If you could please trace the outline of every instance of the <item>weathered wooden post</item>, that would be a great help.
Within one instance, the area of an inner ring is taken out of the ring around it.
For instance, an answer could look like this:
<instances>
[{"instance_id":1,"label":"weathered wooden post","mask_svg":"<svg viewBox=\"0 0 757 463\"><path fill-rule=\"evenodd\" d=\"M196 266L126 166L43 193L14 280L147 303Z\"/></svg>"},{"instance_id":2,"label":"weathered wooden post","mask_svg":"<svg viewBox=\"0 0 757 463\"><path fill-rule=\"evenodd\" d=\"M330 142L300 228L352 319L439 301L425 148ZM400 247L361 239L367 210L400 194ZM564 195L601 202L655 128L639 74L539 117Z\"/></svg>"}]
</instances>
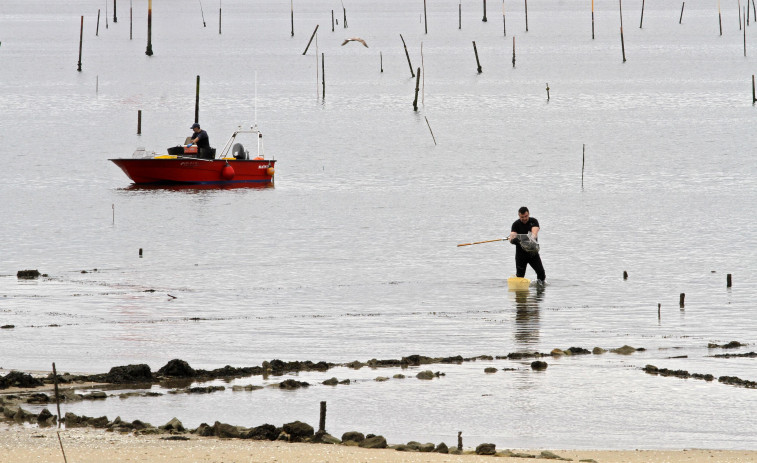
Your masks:
<instances>
[{"instance_id":1,"label":"weathered wooden post","mask_svg":"<svg viewBox=\"0 0 757 463\"><path fill-rule=\"evenodd\" d=\"M512 61L513 69L515 66L516 59L515 52L515 36L513 36L513 48Z\"/></svg>"},{"instance_id":2,"label":"weathered wooden post","mask_svg":"<svg viewBox=\"0 0 757 463\"><path fill-rule=\"evenodd\" d=\"M658 303L658 320L662 319L661 318L661 305L662 304Z\"/></svg>"},{"instance_id":3,"label":"weathered wooden post","mask_svg":"<svg viewBox=\"0 0 757 463\"><path fill-rule=\"evenodd\" d=\"M151 56L153 55L153 52L151 40L151 35L152 13L152 0L148 0L148 25L147 42L146 55Z\"/></svg>"},{"instance_id":4,"label":"weathered wooden post","mask_svg":"<svg viewBox=\"0 0 757 463\"><path fill-rule=\"evenodd\" d=\"M348 28L346 14L346 8L343 7L343 28Z\"/></svg>"},{"instance_id":5,"label":"weathered wooden post","mask_svg":"<svg viewBox=\"0 0 757 463\"><path fill-rule=\"evenodd\" d=\"M58 381L56 367L54 361L52 364L54 384L54 391L56 403L58 420L57 427L60 428L61 424L60 402L59 397Z\"/></svg>"},{"instance_id":6,"label":"weathered wooden post","mask_svg":"<svg viewBox=\"0 0 757 463\"><path fill-rule=\"evenodd\" d=\"M643 22L644 5L645 1L643 0L642 1L641 15L640 24L640 28L642 28Z\"/></svg>"},{"instance_id":7,"label":"weathered wooden post","mask_svg":"<svg viewBox=\"0 0 757 463\"><path fill-rule=\"evenodd\" d=\"M139 248L139 257L142 258L143 254L143 249L141 248Z\"/></svg>"},{"instance_id":8,"label":"weathered wooden post","mask_svg":"<svg viewBox=\"0 0 757 463\"><path fill-rule=\"evenodd\" d=\"M550 90L548 83L546 83L547 100L549 101L550 99L549 89Z\"/></svg>"},{"instance_id":9,"label":"weathered wooden post","mask_svg":"<svg viewBox=\"0 0 757 463\"><path fill-rule=\"evenodd\" d=\"M404 49L406 56L411 72L411 76L415 78L415 74L413 72L413 70L412 65L410 60L408 51L403 37L401 33L400 35L401 39L402 40Z\"/></svg>"},{"instance_id":10,"label":"weathered wooden post","mask_svg":"<svg viewBox=\"0 0 757 463\"><path fill-rule=\"evenodd\" d=\"M194 121L195 123L199 123L199 107L200 85L200 77L198 74L196 77L196 91L195 110Z\"/></svg>"},{"instance_id":11,"label":"weathered wooden post","mask_svg":"<svg viewBox=\"0 0 757 463\"><path fill-rule=\"evenodd\" d=\"M320 411L319 428L318 432L321 433L325 433L326 411L327 411L326 402L327 401L321 401L320 404Z\"/></svg>"},{"instance_id":12,"label":"weathered wooden post","mask_svg":"<svg viewBox=\"0 0 757 463\"><path fill-rule=\"evenodd\" d=\"M747 56L746 43L746 18L744 21L743 34L744 40L743 38L744 48L744 54L745 58ZM746 16L747 12L746 8L745 7L744 12Z\"/></svg>"},{"instance_id":13,"label":"weathered wooden post","mask_svg":"<svg viewBox=\"0 0 757 463\"><path fill-rule=\"evenodd\" d=\"M380 54L380 72L383 73L383 56L381 51Z\"/></svg>"},{"instance_id":14,"label":"weathered wooden post","mask_svg":"<svg viewBox=\"0 0 757 463\"><path fill-rule=\"evenodd\" d=\"M527 33L528 31L528 15L527 0L524 0L525 8L525 29Z\"/></svg>"},{"instance_id":15,"label":"weathered wooden post","mask_svg":"<svg viewBox=\"0 0 757 463\"><path fill-rule=\"evenodd\" d=\"M332 26L332 32L336 31L335 30L334 19L334 11L332 8L331 12Z\"/></svg>"},{"instance_id":16,"label":"weathered wooden post","mask_svg":"<svg viewBox=\"0 0 757 463\"><path fill-rule=\"evenodd\" d=\"M682 2L682 7L679 19L679 24L683 23L682 22L682 16L684 11L685 3L686 2Z\"/></svg>"},{"instance_id":17,"label":"weathered wooden post","mask_svg":"<svg viewBox=\"0 0 757 463\"><path fill-rule=\"evenodd\" d=\"M419 66L417 73L416 79L415 96L413 104L414 110L415 111L419 110L418 109L418 105L417 105L419 89L420 85L420 79L421 71Z\"/></svg>"},{"instance_id":18,"label":"weathered wooden post","mask_svg":"<svg viewBox=\"0 0 757 463\"><path fill-rule=\"evenodd\" d=\"M585 144L583 144L582 161L582 167L581 184L583 190L584 184L584 180L585 160ZM624 270L624 279L626 279L627 278L627 274Z\"/></svg>"},{"instance_id":19,"label":"weathered wooden post","mask_svg":"<svg viewBox=\"0 0 757 463\"><path fill-rule=\"evenodd\" d=\"M113 0L113 22L116 23L117 23L117 0Z\"/></svg>"},{"instance_id":20,"label":"weathered wooden post","mask_svg":"<svg viewBox=\"0 0 757 463\"><path fill-rule=\"evenodd\" d=\"M482 22L487 22L486 9L486 0L483 0L483 15Z\"/></svg>"},{"instance_id":21,"label":"weathered wooden post","mask_svg":"<svg viewBox=\"0 0 757 463\"><path fill-rule=\"evenodd\" d=\"M732 276L729 272L729 274L727 274L727 288L733 287L732 286Z\"/></svg>"},{"instance_id":22,"label":"weathered wooden post","mask_svg":"<svg viewBox=\"0 0 757 463\"><path fill-rule=\"evenodd\" d=\"M626 62L626 59L624 46L623 29L622 4L622 0L619 0L620 20L620 32L622 51L623 58L623 62Z\"/></svg>"},{"instance_id":23,"label":"weathered wooden post","mask_svg":"<svg viewBox=\"0 0 757 463\"><path fill-rule=\"evenodd\" d=\"M720 36L722 36L722 18L720 5L720 1L718 1L718 8L719 22Z\"/></svg>"},{"instance_id":24,"label":"weathered wooden post","mask_svg":"<svg viewBox=\"0 0 757 463\"><path fill-rule=\"evenodd\" d=\"M77 69L80 73L82 69L82 62L81 60L82 54L83 30L83 26L84 18L85 17L81 16L80 34L79 53L78 65Z\"/></svg>"},{"instance_id":25,"label":"weathered wooden post","mask_svg":"<svg viewBox=\"0 0 757 463\"><path fill-rule=\"evenodd\" d=\"M502 8L503 26L503 36L507 37L506 36L506 24L505 7L504 0L502 2Z\"/></svg>"},{"instance_id":26,"label":"weathered wooden post","mask_svg":"<svg viewBox=\"0 0 757 463\"><path fill-rule=\"evenodd\" d=\"M679 298L679 307L683 309L685 306L684 302L685 298L685 293L680 293Z\"/></svg>"},{"instance_id":27,"label":"weathered wooden post","mask_svg":"<svg viewBox=\"0 0 757 463\"><path fill-rule=\"evenodd\" d=\"M293 8L293 0L290 0L290 7L291 27L291 37L295 36L294 35L294 27Z\"/></svg>"},{"instance_id":28,"label":"weathered wooden post","mask_svg":"<svg viewBox=\"0 0 757 463\"><path fill-rule=\"evenodd\" d=\"M322 98L325 99L325 66L324 53L321 53L322 77Z\"/></svg>"},{"instance_id":29,"label":"weathered wooden post","mask_svg":"<svg viewBox=\"0 0 757 463\"><path fill-rule=\"evenodd\" d=\"M107 0L105 1L106 5L105 18L105 24L107 30L108 28L108 4Z\"/></svg>"},{"instance_id":30,"label":"weathered wooden post","mask_svg":"<svg viewBox=\"0 0 757 463\"><path fill-rule=\"evenodd\" d=\"M98 9L97 23L96 28L96 36L99 36L99 31L100 13L101 9Z\"/></svg>"},{"instance_id":31,"label":"weathered wooden post","mask_svg":"<svg viewBox=\"0 0 757 463\"><path fill-rule=\"evenodd\" d=\"M435 145L436 147L437 143L429 122L427 116L424 116L425 119Z\"/></svg>"},{"instance_id":32,"label":"weathered wooden post","mask_svg":"<svg viewBox=\"0 0 757 463\"><path fill-rule=\"evenodd\" d=\"M138 110L138 118L137 131L137 135L141 135L142 115L142 110Z\"/></svg>"},{"instance_id":33,"label":"weathered wooden post","mask_svg":"<svg viewBox=\"0 0 757 463\"><path fill-rule=\"evenodd\" d=\"M130 40L134 39L133 38L133 9L131 0L130 1Z\"/></svg>"},{"instance_id":34,"label":"weathered wooden post","mask_svg":"<svg viewBox=\"0 0 757 463\"><path fill-rule=\"evenodd\" d=\"M742 18L741 11L742 9L740 4L740 0L738 0L739 19L739 30L742 30Z\"/></svg>"},{"instance_id":35,"label":"weathered wooden post","mask_svg":"<svg viewBox=\"0 0 757 463\"><path fill-rule=\"evenodd\" d=\"M310 40L309 40L305 50L304 50L303 54L304 56L307 52L315 36L318 29L319 25L316 25L316 26L313 33L312 34Z\"/></svg>"},{"instance_id":36,"label":"weathered wooden post","mask_svg":"<svg viewBox=\"0 0 757 463\"><path fill-rule=\"evenodd\" d=\"M462 433L460 430L458 433L458 443L457 447L459 451L462 451L463 447Z\"/></svg>"},{"instance_id":37,"label":"weathered wooden post","mask_svg":"<svg viewBox=\"0 0 757 463\"><path fill-rule=\"evenodd\" d=\"M427 25L427 11L426 0L424 0L424 15L423 13L424 18L424 22L425 34L429 33L428 32Z\"/></svg>"},{"instance_id":38,"label":"weathered wooden post","mask_svg":"<svg viewBox=\"0 0 757 463\"><path fill-rule=\"evenodd\" d=\"M461 0L459 2L459 9L458 7L459 15L459 30L461 30Z\"/></svg>"},{"instance_id":39,"label":"weathered wooden post","mask_svg":"<svg viewBox=\"0 0 757 463\"><path fill-rule=\"evenodd\" d=\"M477 66L477 71L479 74L482 73L482 68L480 64L478 55L477 50L476 43L475 41L471 42L473 43L474 52L476 60Z\"/></svg>"},{"instance_id":40,"label":"weathered wooden post","mask_svg":"<svg viewBox=\"0 0 757 463\"><path fill-rule=\"evenodd\" d=\"M222 33L222 11L221 0L219 0L219 35L223 34Z\"/></svg>"},{"instance_id":41,"label":"weathered wooden post","mask_svg":"<svg viewBox=\"0 0 757 463\"><path fill-rule=\"evenodd\" d=\"M623 271L623 279L626 280L628 279L628 275L627 271Z\"/></svg>"},{"instance_id":42,"label":"weathered wooden post","mask_svg":"<svg viewBox=\"0 0 757 463\"><path fill-rule=\"evenodd\" d=\"M753 102L753 106L757 101L757 96L755 92L755 75L752 75L752 88Z\"/></svg>"},{"instance_id":43,"label":"weathered wooden post","mask_svg":"<svg viewBox=\"0 0 757 463\"><path fill-rule=\"evenodd\" d=\"M594 9L594 0L592 0L591 4L591 8L592 28L592 40L596 39L595 38L595 28Z\"/></svg>"}]
</instances>

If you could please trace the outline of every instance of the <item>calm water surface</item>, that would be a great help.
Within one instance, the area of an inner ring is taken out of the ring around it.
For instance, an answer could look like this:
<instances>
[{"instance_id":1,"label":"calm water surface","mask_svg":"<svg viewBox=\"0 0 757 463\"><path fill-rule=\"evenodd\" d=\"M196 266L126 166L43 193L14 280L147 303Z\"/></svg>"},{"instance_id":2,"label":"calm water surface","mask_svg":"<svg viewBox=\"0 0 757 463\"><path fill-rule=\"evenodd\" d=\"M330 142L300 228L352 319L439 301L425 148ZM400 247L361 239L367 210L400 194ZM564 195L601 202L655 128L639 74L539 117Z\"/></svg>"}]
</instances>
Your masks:
<instances>
[{"instance_id":1,"label":"calm water surface","mask_svg":"<svg viewBox=\"0 0 757 463\"><path fill-rule=\"evenodd\" d=\"M357 380L353 385L292 391L221 392L205 396L170 395L67 405L68 411L162 424L175 415L187 426L217 420L246 426L302 420L316 424L319 400L329 401L329 429L335 436L352 429L382 434L391 442L412 440L454 443L460 429L467 445L491 441L502 447L605 448L757 448L750 410L757 405L756 391L701 381L647 376L639 368L648 365L757 380L755 359L715 359L706 344L738 340L754 351L757 301L755 116L749 88L757 46L753 25L747 28L747 58L736 5L723 5L723 36L719 35L716 5L703 1L689 1L680 26L678 5L648 1L641 30L638 4L623 10L627 62L622 63L617 3L595 1L595 40L591 39L591 14L584 1L529 2L529 32L525 32L523 4L507 1L507 37L503 36L501 6L490 2L487 23L481 21L481 3L463 2L462 30L458 30L457 1L429 4L428 34L424 34L421 3L384 0L346 4L349 28L330 28L331 11L342 5L308 1L295 5L295 36L291 38L288 3L224 1L223 34L218 35L216 6L205 2L206 29L197 7L177 0L155 2L153 16L153 57L146 57L146 1L134 1L134 40L129 40L129 6L119 1L119 20L95 34L98 2L4 0L0 6L0 147L5 167L0 189L0 325L16 325L0 332L0 368L47 371L53 361L63 371L97 373L116 365L145 363L155 370L177 357L197 368L256 365L271 359L341 362L406 356L493 355L576 346L614 348L625 344L648 349L628 357L611 354L549 360L547 372L531 372L528 362L498 361L433 366L447 375L430 383L413 378L373 382L398 370L341 369L298 376L314 384L334 376ZM128 157L139 146L159 152L184 140L194 116L195 76L201 75L200 121L218 148L238 125L259 122L268 156L278 159L275 188L256 189L136 188L108 158ZM513 248L505 242L458 248L455 244L504 237L523 204L542 225L540 237L549 286L522 296L507 291L506 278L514 272ZM420 111L412 111L414 86L399 34L405 38L414 68L424 67ZM318 94L316 49L325 56L326 97ZM80 15L84 15L83 72L76 72ZM48 278L18 281L17 269L37 268ZM236 379L233 384L269 384L282 378ZM301 55L316 24L319 33L306 56ZM478 75L471 42L475 39L483 72ZM136 136L136 111L143 110L142 136ZM485 366L517 370L484 375ZM366 39L367 47L342 40L356 36ZM516 37L516 68L512 67L512 36ZM678 308L679 293L686 293L685 311ZM582 188L582 145L587 151Z\"/></svg>"}]
</instances>

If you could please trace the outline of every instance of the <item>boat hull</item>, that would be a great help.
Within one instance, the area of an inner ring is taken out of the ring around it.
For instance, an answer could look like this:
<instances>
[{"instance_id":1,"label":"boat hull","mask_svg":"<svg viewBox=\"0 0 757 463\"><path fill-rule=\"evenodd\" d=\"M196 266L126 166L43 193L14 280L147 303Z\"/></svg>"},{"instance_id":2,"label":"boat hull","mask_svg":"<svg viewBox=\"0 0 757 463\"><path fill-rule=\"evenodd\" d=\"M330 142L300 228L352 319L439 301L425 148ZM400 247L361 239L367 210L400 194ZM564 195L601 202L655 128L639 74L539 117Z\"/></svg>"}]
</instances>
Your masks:
<instances>
[{"instance_id":1,"label":"boat hull","mask_svg":"<svg viewBox=\"0 0 757 463\"><path fill-rule=\"evenodd\" d=\"M230 160L218 159L212 160L184 157L175 158L137 158L109 159L115 164L136 184L206 184L273 183L275 160Z\"/></svg>"}]
</instances>

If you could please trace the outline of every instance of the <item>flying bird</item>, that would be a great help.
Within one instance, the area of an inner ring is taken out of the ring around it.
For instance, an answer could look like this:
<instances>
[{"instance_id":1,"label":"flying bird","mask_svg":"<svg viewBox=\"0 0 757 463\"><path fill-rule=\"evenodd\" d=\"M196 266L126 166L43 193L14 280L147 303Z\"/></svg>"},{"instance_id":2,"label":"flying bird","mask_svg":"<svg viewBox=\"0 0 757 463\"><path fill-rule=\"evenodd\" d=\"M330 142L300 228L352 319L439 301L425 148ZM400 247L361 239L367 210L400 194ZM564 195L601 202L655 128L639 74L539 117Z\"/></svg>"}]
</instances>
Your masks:
<instances>
[{"instance_id":1,"label":"flying bird","mask_svg":"<svg viewBox=\"0 0 757 463\"><path fill-rule=\"evenodd\" d=\"M368 46L366 42L362 38L356 37L352 37L354 38L349 38L344 40L344 41L341 45L343 46L347 44L348 42L353 41L359 42L363 44L367 49L368 47Z\"/></svg>"}]
</instances>

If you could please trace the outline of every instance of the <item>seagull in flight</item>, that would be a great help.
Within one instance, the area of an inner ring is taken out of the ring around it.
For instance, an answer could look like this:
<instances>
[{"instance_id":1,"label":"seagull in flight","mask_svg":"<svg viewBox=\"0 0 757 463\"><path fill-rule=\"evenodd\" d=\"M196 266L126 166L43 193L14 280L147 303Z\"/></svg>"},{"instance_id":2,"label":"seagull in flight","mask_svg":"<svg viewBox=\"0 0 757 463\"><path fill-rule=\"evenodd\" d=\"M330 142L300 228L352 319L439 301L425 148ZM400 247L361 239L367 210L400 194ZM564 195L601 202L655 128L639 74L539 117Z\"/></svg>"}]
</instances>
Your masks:
<instances>
[{"instance_id":1,"label":"seagull in flight","mask_svg":"<svg viewBox=\"0 0 757 463\"><path fill-rule=\"evenodd\" d=\"M340 45L344 46L345 45L349 42L354 41L362 43L367 49L368 47L368 46L366 42L362 38L356 37L352 37L354 38L349 38L344 40L344 42Z\"/></svg>"}]
</instances>

